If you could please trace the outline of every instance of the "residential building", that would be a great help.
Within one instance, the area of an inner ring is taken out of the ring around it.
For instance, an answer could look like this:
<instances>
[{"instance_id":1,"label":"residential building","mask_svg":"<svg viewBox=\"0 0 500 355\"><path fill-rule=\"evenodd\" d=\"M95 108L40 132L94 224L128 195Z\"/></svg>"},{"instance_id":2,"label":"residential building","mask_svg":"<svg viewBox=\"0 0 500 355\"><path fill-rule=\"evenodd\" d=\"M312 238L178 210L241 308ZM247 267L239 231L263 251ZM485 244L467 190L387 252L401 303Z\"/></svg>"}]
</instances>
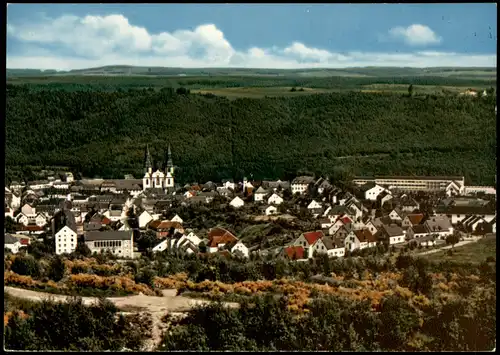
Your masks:
<instances>
[{"instance_id":1,"label":"residential building","mask_svg":"<svg viewBox=\"0 0 500 355\"><path fill-rule=\"evenodd\" d=\"M244 205L244 201L239 197L237 196L229 203L232 207L237 208L239 208L243 206Z\"/></svg>"},{"instance_id":2,"label":"residential building","mask_svg":"<svg viewBox=\"0 0 500 355\"><path fill-rule=\"evenodd\" d=\"M20 248L22 247L22 245L20 241L20 239L15 237L10 234L5 234L4 239L4 248L9 250L14 254L18 253Z\"/></svg>"},{"instance_id":3,"label":"residential building","mask_svg":"<svg viewBox=\"0 0 500 355\"><path fill-rule=\"evenodd\" d=\"M401 243L405 242L405 237L404 232L401 227L395 224L391 224L389 225L383 224L381 230L382 236L388 241L390 245L395 244Z\"/></svg>"},{"instance_id":4,"label":"residential building","mask_svg":"<svg viewBox=\"0 0 500 355\"><path fill-rule=\"evenodd\" d=\"M308 176L301 176L296 178L292 181L291 186L292 194L297 194L295 193L303 194L307 192L310 184L314 183L315 180L314 177Z\"/></svg>"},{"instance_id":5,"label":"residential building","mask_svg":"<svg viewBox=\"0 0 500 355\"><path fill-rule=\"evenodd\" d=\"M428 218L424 224L428 230L432 234L437 234L440 239L444 239L449 235L453 234L454 229L449 219L445 216L433 216Z\"/></svg>"}]
</instances>

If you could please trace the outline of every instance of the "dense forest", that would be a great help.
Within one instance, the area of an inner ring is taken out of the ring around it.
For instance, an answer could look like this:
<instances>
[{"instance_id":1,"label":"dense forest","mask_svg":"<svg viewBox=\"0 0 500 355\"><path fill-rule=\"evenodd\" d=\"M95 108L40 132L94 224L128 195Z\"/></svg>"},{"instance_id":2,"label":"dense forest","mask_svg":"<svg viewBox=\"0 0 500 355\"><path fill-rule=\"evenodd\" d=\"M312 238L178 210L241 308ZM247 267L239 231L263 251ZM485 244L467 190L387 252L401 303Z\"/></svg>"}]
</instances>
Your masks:
<instances>
[{"instance_id":1,"label":"dense forest","mask_svg":"<svg viewBox=\"0 0 500 355\"><path fill-rule=\"evenodd\" d=\"M35 89L31 86L8 84L7 89L6 148L7 179L20 178L18 172L26 173L24 166L68 166L74 171L90 177L97 175L109 178L121 178L128 172L140 177L144 161L144 147L149 143L156 161L163 162L165 148L170 142L179 182L217 180L231 177L240 179L243 175L255 178L288 178L298 173L309 172L337 178L358 174L465 174L467 183L492 184L494 180L496 152L495 96L476 98L436 96L412 97L406 95L346 92L285 98L239 99L232 101L212 95L189 94L187 90L168 88L161 90L75 91Z\"/></svg>"}]
</instances>

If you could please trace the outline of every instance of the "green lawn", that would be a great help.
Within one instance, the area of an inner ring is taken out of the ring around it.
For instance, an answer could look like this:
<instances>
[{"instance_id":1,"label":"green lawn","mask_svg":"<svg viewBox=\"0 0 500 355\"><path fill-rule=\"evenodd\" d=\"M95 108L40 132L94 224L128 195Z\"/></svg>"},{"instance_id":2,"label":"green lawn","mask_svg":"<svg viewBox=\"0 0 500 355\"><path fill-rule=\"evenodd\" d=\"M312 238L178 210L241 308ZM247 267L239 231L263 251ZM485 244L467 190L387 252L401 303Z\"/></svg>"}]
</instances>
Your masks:
<instances>
[{"instance_id":1,"label":"green lawn","mask_svg":"<svg viewBox=\"0 0 500 355\"><path fill-rule=\"evenodd\" d=\"M445 250L423 256L429 260L438 262L445 261L454 261L463 262L480 263L486 260L490 256L496 258L496 237L485 237L484 239L457 247L455 249L452 256L448 256L448 250Z\"/></svg>"}]
</instances>

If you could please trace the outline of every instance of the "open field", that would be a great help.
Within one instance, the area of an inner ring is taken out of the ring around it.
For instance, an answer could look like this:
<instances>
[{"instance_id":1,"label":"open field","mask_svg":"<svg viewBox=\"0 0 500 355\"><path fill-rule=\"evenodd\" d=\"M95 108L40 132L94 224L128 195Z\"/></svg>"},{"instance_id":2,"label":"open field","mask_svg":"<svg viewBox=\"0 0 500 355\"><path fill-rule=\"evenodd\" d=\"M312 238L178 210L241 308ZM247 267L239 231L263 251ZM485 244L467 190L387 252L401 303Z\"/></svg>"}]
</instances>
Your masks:
<instances>
[{"instance_id":1,"label":"open field","mask_svg":"<svg viewBox=\"0 0 500 355\"><path fill-rule=\"evenodd\" d=\"M297 91L291 92L292 87L264 87L260 88L256 87L241 87L239 88L227 88L207 89L191 90L192 93L205 94L211 94L228 98L229 99L250 98L277 97L293 97L314 94L331 93L339 90L304 88L296 87ZM303 89L303 92L298 90Z\"/></svg>"},{"instance_id":2,"label":"open field","mask_svg":"<svg viewBox=\"0 0 500 355\"><path fill-rule=\"evenodd\" d=\"M438 262L447 261L467 262L478 263L484 262L488 257L492 257L496 258L496 236L489 236L478 241L454 248L453 256L448 256L448 250L441 251L423 256L429 260Z\"/></svg>"}]
</instances>

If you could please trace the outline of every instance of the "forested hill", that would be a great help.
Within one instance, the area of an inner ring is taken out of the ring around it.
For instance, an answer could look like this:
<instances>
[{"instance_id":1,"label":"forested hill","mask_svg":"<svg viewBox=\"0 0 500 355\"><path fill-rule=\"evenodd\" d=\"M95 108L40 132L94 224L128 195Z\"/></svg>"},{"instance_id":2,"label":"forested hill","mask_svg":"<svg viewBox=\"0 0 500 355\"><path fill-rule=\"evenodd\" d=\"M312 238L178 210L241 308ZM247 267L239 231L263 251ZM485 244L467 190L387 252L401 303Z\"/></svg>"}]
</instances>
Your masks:
<instances>
[{"instance_id":1,"label":"forested hill","mask_svg":"<svg viewBox=\"0 0 500 355\"><path fill-rule=\"evenodd\" d=\"M96 92L32 91L8 85L7 94L6 137L6 160L9 178L20 167L27 165L46 166L68 166L84 175L121 178L128 172L140 177L143 168L144 148L148 142L158 160L163 158L163 150L171 143L174 162L179 167L178 177L181 182L215 180L231 177L239 178L244 174L256 178L286 178L298 172L307 171L335 177L351 174L464 174L469 182L477 184L493 183L495 174L496 136L495 98L436 97L418 98L391 94L337 93L286 98L240 99L232 101L211 95L177 94L168 89L158 92L148 90L121 92Z\"/></svg>"}]
</instances>

